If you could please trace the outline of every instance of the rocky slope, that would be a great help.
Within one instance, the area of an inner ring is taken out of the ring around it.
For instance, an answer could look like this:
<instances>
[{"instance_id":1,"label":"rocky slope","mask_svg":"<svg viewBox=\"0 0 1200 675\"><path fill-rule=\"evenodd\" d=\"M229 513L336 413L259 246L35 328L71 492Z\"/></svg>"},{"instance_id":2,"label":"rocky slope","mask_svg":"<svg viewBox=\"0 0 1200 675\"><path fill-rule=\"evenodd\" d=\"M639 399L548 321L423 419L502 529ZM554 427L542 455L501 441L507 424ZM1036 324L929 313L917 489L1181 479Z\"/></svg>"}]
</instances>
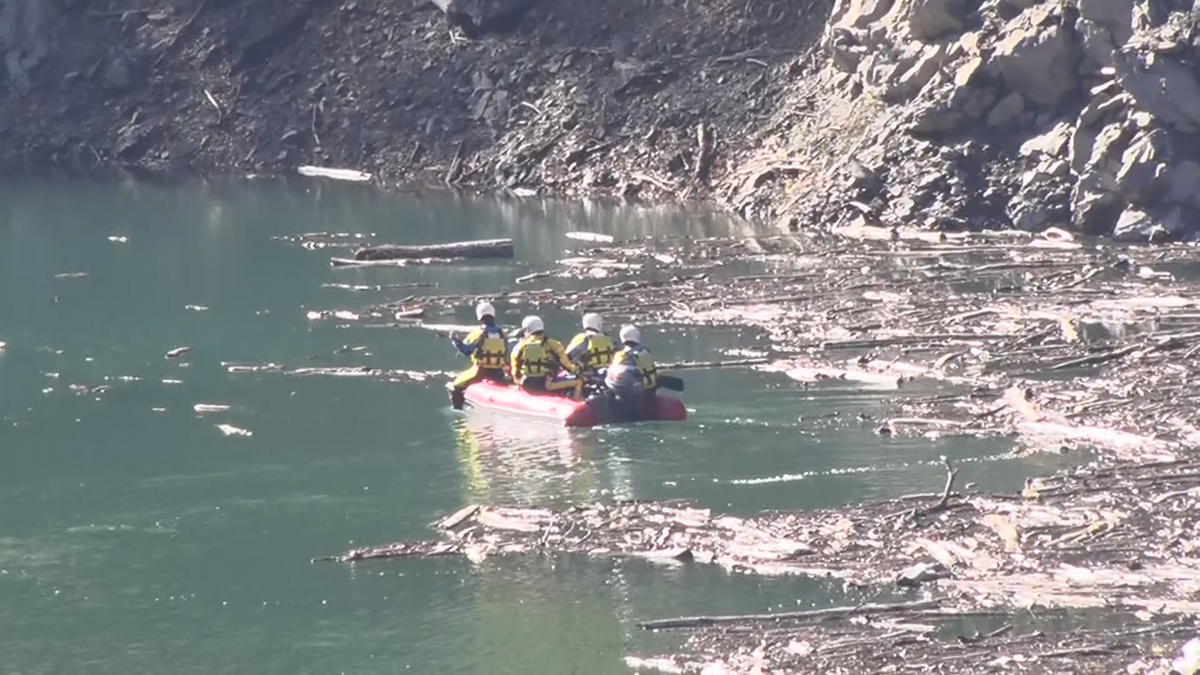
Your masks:
<instances>
[{"instance_id":1,"label":"rocky slope","mask_svg":"<svg viewBox=\"0 0 1200 675\"><path fill-rule=\"evenodd\" d=\"M1200 49L1197 10L1168 0L858 0L783 2L776 0L569 0L535 4L527 0L253 0L60 1L3 0L0 27L6 67L0 77L0 167L13 170L52 166L91 171L115 166L245 172L290 171L302 163L362 169L384 184L433 182L543 194L611 194L655 200L701 199L794 228L864 223L945 228L1014 227L1031 230L1060 227L1130 239L1189 238L1196 232L1200 193L1200 88L1195 58Z\"/></svg>"},{"instance_id":2,"label":"rocky slope","mask_svg":"<svg viewBox=\"0 0 1200 675\"><path fill-rule=\"evenodd\" d=\"M796 166L805 184L779 188L801 219L925 224L936 227L1010 226L1032 231L1058 227L1127 240L1189 238L1197 232L1196 210L1200 205L1200 89L1196 59L1200 45L1196 10L1158 0L988 0L979 6L960 0L841 0L834 9L823 42L829 60L809 89L817 105L800 141L791 144L787 162Z\"/></svg>"}]
</instances>

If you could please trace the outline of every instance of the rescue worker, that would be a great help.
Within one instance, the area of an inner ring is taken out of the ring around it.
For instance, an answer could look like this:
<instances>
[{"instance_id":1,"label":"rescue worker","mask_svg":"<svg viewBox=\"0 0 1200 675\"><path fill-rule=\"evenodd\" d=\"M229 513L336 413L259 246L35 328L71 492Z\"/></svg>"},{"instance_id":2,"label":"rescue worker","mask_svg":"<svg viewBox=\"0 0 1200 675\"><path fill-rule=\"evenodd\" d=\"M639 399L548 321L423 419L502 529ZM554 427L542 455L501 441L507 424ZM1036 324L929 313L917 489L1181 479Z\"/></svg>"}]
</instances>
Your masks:
<instances>
[{"instance_id":1,"label":"rescue worker","mask_svg":"<svg viewBox=\"0 0 1200 675\"><path fill-rule=\"evenodd\" d=\"M654 359L649 350L640 344L640 332L636 326L627 324L620 329L619 336L623 347L616 353L606 373L605 383L613 396L617 412L627 419L636 419L644 398L655 396L658 383L658 376Z\"/></svg>"},{"instance_id":2,"label":"rescue worker","mask_svg":"<svg viewBox=\"0 0 1200 675\"><path fill-rule=\"evenodd\" d=\"M481 326L471 332L461 341L454 332L449 336L461 355L470 357L473 365L462 372L455 378L451 392L451 404L456 409L461 409L464 403L463 392L472 383L485 379L497 382L504 382L506 378L504 369L508 352L507 338L495 323L495 310L489 302L480 302L476 307L476 314Z\"/></svg>"},{"instance_id":3,"label":"rescue worker","mask_svg":"<svg viewBox=\"0 0 1200 675\"><path fill-rule=\"evenodd\" d=\"M595 377L599 371L608 367L614 355L614 346L612 340L603 333L601 316L596 313L587 313L582 318L583 331L573 338L566 349L568 357L575 366L581 377Z\"/></svg>"},{"instance_id":4,"label":"rescue worker","mask_svg":"<svg viewBox=\"0 0 1200 675\"><path fill-rule=\"evenodd\" d=\"M577 369L567 356L564 348L560 342L545 335L543 322L539 316L526 316L522 322L523 338L512 351L511 362L511 371L515 382L526 391L533 393L555 393L564 392L576 399L581 397L582 381L577 378L566 380L557 380L552 377L560 367L573 374Z\"/></svg>"}]
</instances>

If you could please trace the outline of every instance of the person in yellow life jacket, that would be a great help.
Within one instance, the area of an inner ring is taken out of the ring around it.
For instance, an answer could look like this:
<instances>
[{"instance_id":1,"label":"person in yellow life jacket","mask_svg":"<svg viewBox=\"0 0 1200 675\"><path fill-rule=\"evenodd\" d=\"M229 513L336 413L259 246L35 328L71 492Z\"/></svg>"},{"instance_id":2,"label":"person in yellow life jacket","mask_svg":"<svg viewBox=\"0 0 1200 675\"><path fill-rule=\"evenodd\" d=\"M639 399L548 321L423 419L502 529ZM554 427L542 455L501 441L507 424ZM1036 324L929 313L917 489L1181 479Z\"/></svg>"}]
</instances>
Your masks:
<instances>
[{"instance_id":1,"label":"person in yellow life jacket","mask_svg":"<svg viewBox=\"0 0 1200 675\"><path fill-rule=\"evenodd\" d=\"M612 394L620 414L634 420L644 398L655 396L658 383L657 367L650 351L640 344L640 331L634 325L625 325L620 329L619 337L623 346L616 353L606 373L605 384Z\"/></svg>"},{"instance_id":2,"label":"person in yellow life jacket","mask_svg":"<svg viewBox=\"0 0 1200 675\"><path fill-rule=\"evenodd\" d=\"M495 322L495 311L491 303L481 302L476 306L476 314L481 326L468 334L465 339L459 339L457 335L451 334L451 339L460 354L471 358L472 366L460 373L454 380L451 392L451 403L454 408L461 409L464 403L463 392L472 383L482 380L503 382L507 379L504 369L507 360L508 350L507 339Z\"/></svg>"},{"instance_id":3,"label":"person in yellow life jacket","mask_svg":"<svg viewBox=\"0 0 1200 675\"><path fill-rule=\"evenodd\" d=\"M526 316L522 323L524 337L512 351L511 362L511 369L514 380L522 389L532 393L566 393L576 399L581 398L582 380L575 378L564 380L556 380L553 376L559 368L575 374L576 368L567 356L564 348L560 342L545 335L543 321L538 316Z\"/></svg>"},{"instance_id":4,"label":"person in yellow life jacket","mask_svg":"<svg viewBox=\"0 0 1200 675\"><path fill-rule=\"evenodd\" d=\"M606 368L610 365L615 351L612 340L603 333L601 316L596 313L586 313L582 319L582 326L584 330L573 338L566 348L568 358L574 363L581 377L595 376L599 370Z\"/></svg>"}]
</instances>

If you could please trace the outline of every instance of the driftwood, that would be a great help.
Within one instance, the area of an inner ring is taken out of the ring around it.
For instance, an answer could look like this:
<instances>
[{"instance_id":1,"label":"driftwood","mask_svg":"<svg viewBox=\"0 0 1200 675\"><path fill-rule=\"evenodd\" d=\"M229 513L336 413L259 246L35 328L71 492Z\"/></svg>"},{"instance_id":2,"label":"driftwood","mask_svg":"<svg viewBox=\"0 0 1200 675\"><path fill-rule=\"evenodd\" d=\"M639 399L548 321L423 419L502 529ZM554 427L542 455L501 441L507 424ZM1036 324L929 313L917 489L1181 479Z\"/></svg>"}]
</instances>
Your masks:
<instances>
[{"instance_id":1,"label":"driftwood","mask_svg":"<svg viewBox=\"0 0 1200 675\"><path fill-rule=\"evenodd\" d=\"M369 182L372 178L371 174L356 170L348 169L340 169L312 166L299 166L297 172L301 175L311 177L320 177L349 182Z\"/></svg>"},{"instance_id":2,"label":"driftwood","mask_svg":"<svg viewBox=\"0 0 1200 675\"><path fill-rule=\"evenodd\" d=\"M665 362L658 365L659 370L707 369L731 367L742 367L766 364L771 360L767 357L754 357L750 358L724 360Z\"/></svg>"},{"instance_id":3,"label":"driftwood","mask_svg":"<svg viewBox=\"0 0 1200 675\"><path fill-rule=\"evenodd\" d=\"M909 514L912 519L935 514L945 510L949 507L949 501L953 493L954 482L958 474L958 469L952 466L948 458L944 455L940 457L946 469L946 482L942 493L937 503L929 507L922 509L915 509Z\"/></svg>"},{"instance_id":4,"label":"driftwood","mask_svg":"<svg viewBox=\"0 0 1200 675\"><path fill-rule=\"evenodd\" d=\"M611 235L598 233L578 231L569 231L564 235L568 238L581 241L585 241L597 243L613 243L615 238Z\"/></svg>"},{"instance_id":5,"label":"driftwood","mask_svg":"<svg viewBox=\"0 0 1200 675\"><path fill-rule=\"evenodd\" d=\"M242 364L223 362L222 365L229 374L276 373L302 377L314 377L370 378L398 382L409 382L428 383L436 378L454 375L453 371L388 369L358 366L318 367L304 367L294 368L275 363L259 364ZM196 407L197 412L210 412L228 409L228 406L217 408L209 406L202 410L199 403ZM342 347L338 353L353 353L362 349Z\"/></svg>"},{"instance_id":6,"label":"driftwood","mask_svg":"<svg viewBox=\"0 0 1200 675\"><path fill-rule=\"evenodd\" d=\"M512 239L500 239L468 241L442 244L398 246L391 245L362 248L355 251L353 259L357 261L374 261L408 259L442 259L446 260L463 259L512 258L514 254Z\"/></svg>"},{"instance_id":7,"label":"driftwood","mask_svg":"<svg viewBox=\"0 0 1200 675\"><path fill-rule=\"evenodd\" d=\"M983 625L973 622L976 615L945 604L912 603L911 609L898 604L887 612L863 613L857 606L816 611L817 618L779 619L765 622L753 620L698 627L690 630L680 654L647 656L629 655L625 663L640 672L791 673L884 673L888 672L967 673L1021 672L1034 675L1138 673L1161 675L1186 672L1182 657L1176 658L1198 631L1194 619L1145 615L1143 620L1114 619L1094 628L1092 623L1063 629L1055 624L1078 624L1080 617L1057 612L1038 612L1032 628L1017 629L1018 616L994 629L996 618Z\"/></svg>"},{"instance_id":8,"label":"driftwood","mask_svg":"<svg viewBox=\"0 0 1200 675\"><path fill-rule=\"evenodd\" d=\"M554 273L549 271L540 271L521 276L515 279L515 283L521 284L526 283L540 279L550 277L554 275Z\"/></svg>"},{"instance_id":9,"label":"driftwood","mask_svg":"<svg viewBox=\"0 0 1200 675\"><path fill-rule=\"evenodd\" d=\"M663 564L717 565L732 571L772 575L791 574L841 579L856 585L926 586L953 600L956 611L1003 611L1013 606L1031 604L1058 607L1148 609L1162 614L1200 612L1200 565L1186 552L1200 546L1200 523L1187 498L1200 492L1200 456L1187 459L1094 467L1043 479L1031 479L1020 495L986 495L953 491L958 469L943 459L947 477L942 493L913 495L881 502L798 512L768 513L750 518L718 514L683 502L627 502L580 505L557 511L472 505L434 524L439 539L353 549L326 559L353 562L399 557L459 555L478 563L495 556L567 553L597 557L636 557ZM1175 532L1170 538L1152 533Z\"/></svg>"},{"instance_id":10,"label":"driftwood","mask_svg":"<svg viewBox=\"0 0 1200 675\"><path fill-rule=\"evenodd\" d=\"M874 615L932 609L938 607L939 603L935 601L918 601L914 602L873 604L791 612L782 612L766 614L684 617L639 622L638 627L648 630L673 630L706 627L721 625L804 620L809 621L865 615Z\"/></svg>"}]
</instances>

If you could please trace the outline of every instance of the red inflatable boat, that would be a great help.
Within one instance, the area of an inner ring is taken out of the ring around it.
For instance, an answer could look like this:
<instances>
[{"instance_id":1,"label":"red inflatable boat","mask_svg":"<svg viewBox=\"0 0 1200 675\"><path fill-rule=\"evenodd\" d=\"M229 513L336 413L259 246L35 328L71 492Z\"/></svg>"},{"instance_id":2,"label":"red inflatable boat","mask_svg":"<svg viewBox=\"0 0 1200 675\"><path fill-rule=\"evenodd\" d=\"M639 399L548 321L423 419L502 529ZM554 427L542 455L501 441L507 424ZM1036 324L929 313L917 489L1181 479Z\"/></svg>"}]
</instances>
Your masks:
<instances>
[{"instance_id":1,"label":"red inflatable boat","mask_svg":"<svg viewBox=\"0 0 1200 675\"><path fill-rule=\"evenodd\" d=\"M578 401L558 396L529 394L515 386L484 381L469 385L464 392L465 402L472 406L517 414L533 416L571 427L589 427L617 422L642 421L681 421L687 419L687 412L682 402L675 398L660 393L642 400L637 420L619 419L607 398L600 397L585 401Z\"/></svg>"}]
</instances>

